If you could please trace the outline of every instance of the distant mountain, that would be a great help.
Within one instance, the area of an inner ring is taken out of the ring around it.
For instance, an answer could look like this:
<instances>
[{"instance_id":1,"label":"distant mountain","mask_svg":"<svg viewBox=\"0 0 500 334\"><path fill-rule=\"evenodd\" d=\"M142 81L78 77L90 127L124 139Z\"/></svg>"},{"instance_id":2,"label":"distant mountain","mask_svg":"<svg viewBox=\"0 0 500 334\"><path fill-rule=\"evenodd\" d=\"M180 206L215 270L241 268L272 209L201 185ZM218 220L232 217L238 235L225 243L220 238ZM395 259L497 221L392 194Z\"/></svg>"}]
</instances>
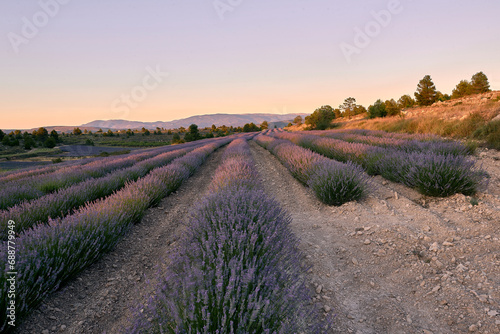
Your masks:
<instances>
[{"instance_id":1,"label":"distant mountain","mask_svg":"<svg viewBox=\"0 0 500 334\"><path fill-rule=\"evenodd\" d=\"M100 128L104 130L110 129L114 130L131 129L142 129L140 128L154 129L158 128L173 129L183 127L187 128L192 124L196 124L199 128L209 127L213 125L220 126L224 125L237 127L242 126L247 123L253 123L259 126L263 121L272 122L286 122L286 124L294 119L298 115L303 117L308 114L257 114L216 114L193 116L183 119L166 122L159 121L155 122L145 122L121 120L98 120L78 126L81 128Z\"/></svg>"}]
</instances>

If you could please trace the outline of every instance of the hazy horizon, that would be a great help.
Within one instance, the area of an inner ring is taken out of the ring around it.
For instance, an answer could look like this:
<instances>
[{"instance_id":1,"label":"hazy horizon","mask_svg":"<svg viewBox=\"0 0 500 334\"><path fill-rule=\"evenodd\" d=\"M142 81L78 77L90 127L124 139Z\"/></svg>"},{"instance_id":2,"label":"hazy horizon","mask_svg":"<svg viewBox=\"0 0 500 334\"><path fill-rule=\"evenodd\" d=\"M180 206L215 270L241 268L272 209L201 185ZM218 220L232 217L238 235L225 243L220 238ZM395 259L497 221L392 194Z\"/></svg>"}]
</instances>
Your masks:
<instances>
[{"instance_id":1,"label":"hazy horizon","mask_svg":"<svg viewBox=\"0 0 500 334\"><path fill-rule=\"evenodd\" d=\"M362 5L349 1L275 1L271 3L213 0L204 2L186 1L123 1L25 0L0 3L0 70L0 128L9 129L56 125L69 126L84 124L96 120L122 119L147 122L176 120L196 115L223 113L311 113L319 106L329 104L335 107L351 96L366 107L378 99L398 98L405 94L413 95L420 79L429 73L439 91L450 94L458 82L480 71L487 74L492 90L500 90L500 40L499 3L495 1L379 1L363 1Z\"/></svg>"}]
</instances>

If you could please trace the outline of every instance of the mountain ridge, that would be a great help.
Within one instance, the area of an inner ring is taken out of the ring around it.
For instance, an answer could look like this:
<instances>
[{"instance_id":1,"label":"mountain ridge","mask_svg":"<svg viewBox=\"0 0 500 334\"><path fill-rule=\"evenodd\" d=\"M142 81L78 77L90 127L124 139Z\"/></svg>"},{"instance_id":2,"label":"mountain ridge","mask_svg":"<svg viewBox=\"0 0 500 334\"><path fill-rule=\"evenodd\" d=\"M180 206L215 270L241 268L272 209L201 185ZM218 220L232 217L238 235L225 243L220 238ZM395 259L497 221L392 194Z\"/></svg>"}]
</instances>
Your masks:
<instances>
[{"instance_id":1,"label":"mountain ridge","mask_svg":"<svg viewBox=\"0 0 500 334\"><path fill-rule=\"evenodd\" d=\"M223 125L236 127L241 126L247 123L253 123L258 125L265 121L270 122L291 121L297 116L304 116L309 114L302 113L282 114L252 113L253 114L228 114L218 113L220 114L199 115L165 122L163 121L148 122L121 120L96 120L82 125L79 127L89 127L115 130L132 129L140 129L143 127L149 129L161 128L172 129L183 127L187 128L189 125L194 124L201 128L213 126L212 124L218 127Z\"/></svg>"},{"instance_id":2,"label":"mountain ridge","mask_svg":"<svg viewBox=\"0 0 500 334\"><path fill-rule=\"evenodd\" d=\"M67 126L44 126L49 132L53 130L60 132L71 132L75 127L79 127L81 130L96 131L100 129L106 131L110 129L113 130L142 129L143 127L154 131L157 127L167 129L175 129L181 127L189 128L189 125L194 124L201 128L210 127L214 124L218 127L223 125L236 127L241 126L247 123L253 123L259 126L264 120L271 124L274 123L278 124L292 122L296 116L304 117L310 114L304 113L274 114L266 113L230 114L221 113L213 114L197 115L170 121L161 121L147 122L118 119L112 120L95 120L81 125ZM31 132L40 128L38 127L30 129L19 129L19 130ZM10 132L17 129L1 129L5 132Z\"/></svg>"}]
</instances>

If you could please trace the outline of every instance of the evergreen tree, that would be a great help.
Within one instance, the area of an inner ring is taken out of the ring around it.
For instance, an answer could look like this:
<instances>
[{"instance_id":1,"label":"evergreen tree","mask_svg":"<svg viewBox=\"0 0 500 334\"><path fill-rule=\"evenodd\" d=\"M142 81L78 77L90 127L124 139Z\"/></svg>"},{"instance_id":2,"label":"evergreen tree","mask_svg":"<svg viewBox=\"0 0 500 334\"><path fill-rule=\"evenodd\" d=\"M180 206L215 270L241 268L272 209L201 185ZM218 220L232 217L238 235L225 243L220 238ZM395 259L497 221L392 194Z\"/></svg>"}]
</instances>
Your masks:
<instances>
[{"instance_id":1,"label":"evergreen tree","mask_svg":"<svg viewBox=\"0 0 500 334\"><path fill-rule=\"evenodd\" d=\"M184 140L188 142L193 141L199 140L201 137L199 133L198 126L195 124L191 124L188 129L188 131L184 137Z\"/></svg>"},{"instance_id":2,"label":"evergreen tree","mask_svg":"<svg viewBox=\"0 0 500 334\"><path fill-rule=\"evenodd\" d=\"M373 104L375 105L370 105L368 109L368 117L371 118L380 117L384 117L387 115L386 104L380 99Z\"/></svg>"},{"instance_id":3,"label":"evergreen tree","mask_svg":"<svg viewBox=\"0 0 500 334\"><path fill-rule=\"evenodd\" d=\"M461 80L453 90L452 93L452 98L454 99L463 97L467 95L470 95L472 91L472 87L470 83L466 80Z\"/></svg>"},{"instance_id":4,"label":"evergreen tree","mask_svg":"<svg viewBox=\"0 0 500 334\"><path fill-rule=\"evenodd\" d=\"M59 136L56 130L52 130L50 133L50 136L54 138L57 143L59 140Z\"/></svg>"},{"instance_id":5,"label":"evergreen tree","mask_svg":"<svg viewBox=\"0 0 500 334\"><path fill-rule=\"evenodd\" d=\"M386 111L388 116L391 116L398 115L400 111L400 109L397 103L394 99L390 99L392 100L387 100L384 102Z\"/></svg>"},{"instance_id":6,"label":"evergreen tree","mask_svg":"<svg viewBox=\"0 0 500 334\"><path fill-rule=\"evenodd\" d=\"M479 72L475 74L472 77L470 85L471 85L471 90L472 94L476 94L483 93L491 91L488 79L484 73L483 72Z\"/></svg>"},{"instance_id":7,"label":"evergreen tree","mask_svg":"<svg viewBox=\"0 0 500 334\"><path fill-rule=\"evenodd\" d=\"M309 125L314 129L320 130L324 130L330 127L332 119L335 119L335 114L333 109L330 105L325 105L315 110L310 116L306 116L305 123Z\"/></svg>"},{"instance_id":8,"label":"evergreen tree","mask_svg":"<svg viewBox=\"0 0 500 334\"><path fill-rule=\"evenodd\" d=\"M398 101L398 106L400 109L409 108L413 107L416 103L416 101L409 95L403 95Z\"/></svg>"},{"instance_id":9,"label":"evergreen tree","mask_svg":"<svg viewBox=\"0 0 500 334\"><path fill-rule=\"evenodd\" d=\"M430 76L431 75L427 75L418 83L417 90L414 95L418 104L422 106L427 106L431 105L436 101L437 91L435 86Z\"/></svg>"}]
</instances>

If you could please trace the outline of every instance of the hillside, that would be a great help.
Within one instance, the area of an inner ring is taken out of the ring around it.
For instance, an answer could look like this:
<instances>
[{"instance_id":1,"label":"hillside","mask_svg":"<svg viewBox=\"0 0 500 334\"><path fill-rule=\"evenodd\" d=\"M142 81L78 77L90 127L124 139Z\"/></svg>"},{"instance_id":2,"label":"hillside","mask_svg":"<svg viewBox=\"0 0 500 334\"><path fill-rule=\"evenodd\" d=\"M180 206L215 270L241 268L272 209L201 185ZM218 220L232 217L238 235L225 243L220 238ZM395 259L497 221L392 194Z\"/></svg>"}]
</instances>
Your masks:
<instances>
[{"instance_id":1,"label":"hillside","mask_svg":"<svg viewBox=\"0 0 500 334\"><path fill-rule=\"evenodd\" d=\"M345 129L359 128L373 130L381 130L391 132L422 133L431 133L446 137L486 140L491 147L499 149L500 145L500 97L500 90L442 102L437 102L430 106L404 109L400 116L368 119L366 114L358 115L350 119L340 118L333 121L333 126ZM293 126L286 129L292 131L302 131L308 127L304 124L300 126Z\"/></svg>"}]
</instances>

